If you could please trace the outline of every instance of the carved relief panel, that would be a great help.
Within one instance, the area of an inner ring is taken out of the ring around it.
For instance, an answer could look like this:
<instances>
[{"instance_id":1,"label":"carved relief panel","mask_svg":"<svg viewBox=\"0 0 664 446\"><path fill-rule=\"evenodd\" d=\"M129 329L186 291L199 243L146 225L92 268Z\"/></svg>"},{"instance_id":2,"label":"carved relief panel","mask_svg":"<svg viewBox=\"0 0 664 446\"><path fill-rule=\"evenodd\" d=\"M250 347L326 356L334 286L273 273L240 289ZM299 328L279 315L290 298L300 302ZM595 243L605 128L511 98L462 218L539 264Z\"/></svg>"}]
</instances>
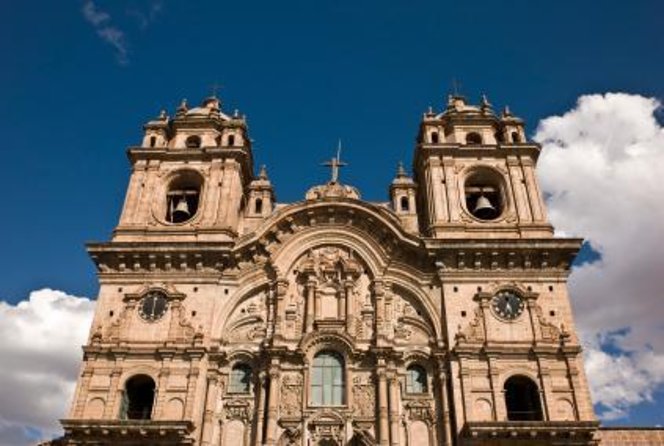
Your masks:
<instances>
[{"instance_id":1,"label":"carved relief panel","mask_svg":"<svg viewBox=\"0 0 664 446\"><path fill-rule=\"evenodd\" d=\"M331 329L345 331L352 335L363 337L372 336L373 311L367 311L367 307L372 308L369 289L370 279L362 262L350 248L334 246L323 246L308 251L295 264L289 276L296 278L288 286L285 307L284 324L286 337L297 338L304 332L309 332L315 329ZM367 323L367 315L371 315L371 323Z\"/></svg>"}]
</instances>

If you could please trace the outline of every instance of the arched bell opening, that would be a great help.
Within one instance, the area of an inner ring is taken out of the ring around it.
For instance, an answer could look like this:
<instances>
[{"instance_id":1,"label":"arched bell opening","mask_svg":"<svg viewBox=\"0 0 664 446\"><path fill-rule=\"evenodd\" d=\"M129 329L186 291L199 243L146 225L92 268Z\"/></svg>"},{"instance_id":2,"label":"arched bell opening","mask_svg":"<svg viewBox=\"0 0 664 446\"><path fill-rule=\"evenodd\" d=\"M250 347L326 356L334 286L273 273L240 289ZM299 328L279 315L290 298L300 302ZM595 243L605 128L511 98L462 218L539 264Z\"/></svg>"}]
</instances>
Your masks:
<instances>
[{"instance_id":1,"label":"arched bell opening","mask_svg":"<svg viewBox=\"0 0 664 446\"><path fill-rule=\"evenodd\" d=\"M151 420L155 394L155 383L153 379L146 375L136 375L127 380L124 390L120 415L120 419L139 420Z\"/></svg>"},{"instance_id":2,"label":"arched bell opening","mask_svg":"<svg viewBox=\"0 0 664 446\"><path fill-rule=\"evenodd\" d=\"M202 141L200 136L196 135L190 135L185 141L185 146L188 148L200 148L202 144Z\"/></svg>"},{"instance_id":3,"label":"arched bell opening","mask_svg":"<svg viewBox=\"0 0 664 446\"><path fill-rule=\"evenodd\" d=\"M474 171L466 178L464 186L466 208L475 218L485 221L495 220L501 216L505 207L505 195L502 176L497 172L491 169L485 168Z\"/></svg>"},{"instance_id":4,"label":"arched bell opening","mask_svg":"<svg viewBox=\"0 0 664 446\"><path fill-rule=\"evenodd\" d=\"M466 144L469 145L481 145L483 142L482 136L479 133L475 132L471 132L466 135Z\"/></svg>"},{"instance_id":5,"label":"arched bell opening","mask_svg":"<svg viewBox=\"0 0 664 446\"><path fill-rule=\"evenodd\" d=\"M510 421L542 421L543 417L538 387L536 383L526 376L517 375L513 376L506 380L504 387L505 400L507 412L507 419Z\"/></svg>"},{"instance_id":6,"label":"arched bell opening","mask_svg":"<svg viewBox=\"0 0 664 446\"><path fill-rule=\"evenodd\" d=\"M196 173L191 171L185 171L176 175L174 179L169 183L168 190L166 196L167 203L166 212L166 220L170 223L183 223L194 217L198 210L200 201L200 194L202 189L203 181L202 177Z\"/></svg>"}]
</instances>

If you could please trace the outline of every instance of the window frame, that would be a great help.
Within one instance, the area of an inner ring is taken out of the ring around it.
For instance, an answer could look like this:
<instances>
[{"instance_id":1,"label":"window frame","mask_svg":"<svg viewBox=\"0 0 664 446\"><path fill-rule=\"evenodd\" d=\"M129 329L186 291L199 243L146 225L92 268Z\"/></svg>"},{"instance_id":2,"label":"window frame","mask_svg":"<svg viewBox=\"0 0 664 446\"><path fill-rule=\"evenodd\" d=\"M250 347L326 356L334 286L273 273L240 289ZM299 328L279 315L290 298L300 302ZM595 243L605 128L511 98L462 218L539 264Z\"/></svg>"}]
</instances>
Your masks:
<instances>
[{"instance_id":1,"label":"window frame","mask_svg":"<svg viewBox=\"0 0 664 446\"><path fill-rule=\"evenodd\" d=\"M310 406L317 407L343 407L347 405L346 388L346 362L344 356L333 350L322 350L314 356L310 370L309 389L309 400ZM336 364L324 363L336 360ZM325 362L318 364L316 362L322 359Z\"/></svg>"}]
</instances>

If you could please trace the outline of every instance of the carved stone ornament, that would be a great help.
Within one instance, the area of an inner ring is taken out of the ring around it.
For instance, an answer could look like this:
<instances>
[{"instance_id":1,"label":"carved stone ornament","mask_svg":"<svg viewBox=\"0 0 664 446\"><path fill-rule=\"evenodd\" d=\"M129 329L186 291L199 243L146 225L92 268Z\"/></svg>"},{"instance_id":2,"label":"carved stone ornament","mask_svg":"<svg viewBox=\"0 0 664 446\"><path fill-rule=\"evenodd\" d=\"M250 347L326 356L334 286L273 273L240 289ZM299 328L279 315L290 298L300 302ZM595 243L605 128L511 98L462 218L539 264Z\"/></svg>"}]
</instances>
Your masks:
<instances>
[{"instance_id":1,"label":"carved stone ornament","mask_svg":"<svg viewBox=\"0 0 664 446\"><path fill-rule=\"evenodd\" d=\"M283 373L281 381L281 391L280 412L283 417L293 418L297 418L301 417L303 384L303 380L300 373Z\"/></svg>"},{"instance_id":2,"label":"carved stone ornament","mask_svg":"<svg viewBox=\"0 0 664 446\"><path fill-rule=\"evenodd\" d=\"M409 420L419 420L424 421L428 423L432 423L434 419L434 414L429 401L424 401L417 400L406 403L406 413Z\"/></svg>"},{"instance_id":3,"label":"carved stone ornament","mask_svg":"<svg viewBox=\"0 0 664 446\"><path fill-rule=\"evenodd\" d=\"M459 325L459 329L455 337L456 343L483 343L486 338L482 317L482 310L479 308L475 308L474 317L465 328L461 329Z\"/></svg>"},{"instance_id":4,"label":"carved stone ornament","mask_svg":"<svg viewBox=\"0 0 664 446\"><path fill-rule=\"evenodd\" d=\"M227 420L240 420L246 423L251 421L252 408L251 407L251 402L241 399L235 399L225 402L224 407L224 415Z\"/></svg>"},{"instance_id":5,"label":"carved stone ornament","mask_svg":"<svg viewBox=\"0 0 664 446\"><path fill-rule=\"evenodd\" d=\"M544 317L542 308L537 304L532 306L539 324L542 341L556 343L560 341L563 336L562 330L554 324L546 320L546 318Z\"/></svg>"},{"instance_id":6,"label":"carved stone ornament","mask_svg":"<svg viewBox=\"0 0 664 446\"><path fill-rule=\"evenodd\" d=\"M371 376L357 376L353 378L353 414L357 417L375 417L375 384Z\"/></svg>"}]
</instances>

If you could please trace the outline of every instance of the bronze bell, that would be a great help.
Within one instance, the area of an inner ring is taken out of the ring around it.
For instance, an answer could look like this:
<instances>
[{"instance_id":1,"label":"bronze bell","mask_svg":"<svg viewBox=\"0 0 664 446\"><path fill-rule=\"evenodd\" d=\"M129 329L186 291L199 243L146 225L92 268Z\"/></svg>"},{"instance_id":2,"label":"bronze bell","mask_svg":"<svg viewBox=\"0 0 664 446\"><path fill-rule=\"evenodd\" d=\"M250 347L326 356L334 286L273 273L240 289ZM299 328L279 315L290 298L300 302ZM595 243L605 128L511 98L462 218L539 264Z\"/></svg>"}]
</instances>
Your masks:
<instances>
[{"instance_id":1,"label":"bronze bell","mask_svg":"<svg viewBox=\"0 0 664 446\"><path fill-rule=\"evenodd\" d=\"M180 220L189 218L191 214L189 210L189 206L185 198L181 197L178 202L172 214L174 220Z\"/></svg>"},{"instance_id":2,"label":"bronze bell","mask_svg":"<svg viewBox=\"0 0 664 446\"><path fill-rule=\"evenodd\" d=\"M492 204L490 200L484 195L480 195L477 201L473 211L473 215L481 219L490 219L495 218L496 214L496 208Z\"/></svg>"}]
</instances>

